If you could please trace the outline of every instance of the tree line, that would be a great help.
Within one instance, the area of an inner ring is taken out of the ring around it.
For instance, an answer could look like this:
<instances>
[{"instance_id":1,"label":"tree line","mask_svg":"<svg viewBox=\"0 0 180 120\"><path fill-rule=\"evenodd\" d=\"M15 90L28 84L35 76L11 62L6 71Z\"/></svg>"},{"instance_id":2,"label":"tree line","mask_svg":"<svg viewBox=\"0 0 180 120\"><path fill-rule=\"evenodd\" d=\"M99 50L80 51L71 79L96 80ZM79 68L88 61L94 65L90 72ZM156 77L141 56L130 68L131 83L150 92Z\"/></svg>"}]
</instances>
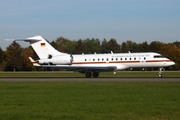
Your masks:
<instances>
[{"instance_id":1,"label":"tree line","mask_svg":"<svg viewBox=\"0 0 180 120\"><path fill-rule=\"evenodd\" d=\"M105 40L107 39L100 40L96 38L93 38L89 39L89 38L82 40L83 39L75 40L70 40L66 38L62 37L58 37L57 39L52 41L53 42L49 42L54 48L62 52L68 53L71 54L80 54L85 53L83 54L96 53L110 53L111 51L114 53L127 53L129 50L131 53L142 52L155 52L159 53L168 58L172 60L176 63L175 65L168 68L170 70L180 70L180 42L176 41L171 43L165 43L157 41L153 41L150 43L145 42L141 43L137 43L130 40L125 41L127 42L122 42L121 44L117 43L116 39L112 38L109 40ZM31 47L31 46L24 48L18 43L14 41L5 49L7 50L3 51L0 46L0 71L37 71L45 70L41 67L34 67L28 58L29 56L36 60L38 57L34 51Z\"/></svg>"}]
</instances>

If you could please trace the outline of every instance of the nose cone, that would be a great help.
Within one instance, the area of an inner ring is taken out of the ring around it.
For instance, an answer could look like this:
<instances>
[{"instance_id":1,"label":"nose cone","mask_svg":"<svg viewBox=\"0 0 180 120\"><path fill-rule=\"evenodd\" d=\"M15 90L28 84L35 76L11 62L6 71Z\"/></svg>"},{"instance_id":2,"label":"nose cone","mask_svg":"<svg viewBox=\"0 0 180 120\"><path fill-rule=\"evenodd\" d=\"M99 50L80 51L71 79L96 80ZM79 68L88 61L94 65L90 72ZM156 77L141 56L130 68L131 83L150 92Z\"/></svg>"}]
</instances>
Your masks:
<instances>
[{"instance_id":1,"label":"nose cone","mask_svg":"<svg viewBox=\"0 0 180 120\"><path fill-rule=\"evenodd\" d=\"M172 65L175 65L175 62L172 61Z\"/></svg>"},{"instance_id":2,"label":"nose cone","mask_svg":"<svg viewBox=\"0 0 180 120\"><path fill-rule=\"evenodd\" d=\"M175 62L170 60L167 62L165 62L165 66L170 66L175 65Z\"/></svg>"}]
</instances>

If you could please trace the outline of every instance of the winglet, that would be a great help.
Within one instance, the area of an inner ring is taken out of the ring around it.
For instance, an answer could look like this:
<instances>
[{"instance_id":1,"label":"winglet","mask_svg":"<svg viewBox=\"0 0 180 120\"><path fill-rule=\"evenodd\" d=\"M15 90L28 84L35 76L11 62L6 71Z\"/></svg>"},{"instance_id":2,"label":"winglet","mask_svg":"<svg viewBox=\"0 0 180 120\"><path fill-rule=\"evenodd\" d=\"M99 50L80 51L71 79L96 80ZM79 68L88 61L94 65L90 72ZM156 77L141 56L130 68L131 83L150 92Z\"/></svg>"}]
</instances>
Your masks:
<instances>
[{"instance_id":1,"label":"winglet","mask_svg":"<svg viewBox=\"0 0 180 120\"><path fill-rule=\"evenodd\" d=\"M33 61L35 60L30 57L29 58L30 60L34 67L35 66L41 66L35 61Z\"/></svg>"}]
</instances>

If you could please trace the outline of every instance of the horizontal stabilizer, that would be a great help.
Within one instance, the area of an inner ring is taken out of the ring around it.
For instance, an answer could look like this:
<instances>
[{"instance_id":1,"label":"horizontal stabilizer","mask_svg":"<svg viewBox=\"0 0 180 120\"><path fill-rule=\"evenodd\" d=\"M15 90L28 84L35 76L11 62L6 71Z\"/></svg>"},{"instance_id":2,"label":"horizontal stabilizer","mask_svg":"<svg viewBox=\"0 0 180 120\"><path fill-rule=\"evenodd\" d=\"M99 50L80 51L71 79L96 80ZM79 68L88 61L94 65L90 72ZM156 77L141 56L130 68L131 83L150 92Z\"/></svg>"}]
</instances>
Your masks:
<instances>
[{"instance_id":1,"label":"horizontal stabilizer","mask_svg":"<svg viewBox=\"0 0 180 120\"><path fill-rule=\"evenodd\" d=\"M35 41L33 42L41 41L43 38L40 36L35 36L33 37L25 38L11 39L4 39L7 41L20 41L31 42Z\"/></svg>"},{"instance_id":2,"label":"horizontal stabilizer","mask_svg":"<svg viewBox=\"0 0 180 120\"><path fill-rule=\"evenodd\" d=\"M30 60L34 67L35 66L41 66L39 64L30 57L29 58Z\"/></svg>"}]
</instances>

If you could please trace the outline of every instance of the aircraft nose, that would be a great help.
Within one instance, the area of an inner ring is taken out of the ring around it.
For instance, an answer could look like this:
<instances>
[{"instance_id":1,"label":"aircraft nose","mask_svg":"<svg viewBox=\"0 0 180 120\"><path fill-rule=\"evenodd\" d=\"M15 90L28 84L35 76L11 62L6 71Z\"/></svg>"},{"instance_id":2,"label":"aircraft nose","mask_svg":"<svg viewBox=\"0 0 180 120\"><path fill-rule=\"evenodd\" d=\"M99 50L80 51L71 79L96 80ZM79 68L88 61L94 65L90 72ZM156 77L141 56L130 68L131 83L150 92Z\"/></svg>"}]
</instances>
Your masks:
<instances>
[{"instance_id":1,"label":"aircraft nose","mask_svg":"<svg viewBox=\"0 0 180 120\"><path fill-rule=\"evenodd\" d=\"M164 62L164 66L166 66L166 67L174 65L175 63L176 62L170 60L167 62L168 61Z\"/></svg>"},{"instance_id":2,"label":"aircraft nose","mask_svg":"<svg viewBox=\"0 0 180 120\"><path fill-rule=\"evenodd\" d=\"M174 61L170 61L169 63L170 67L171 65L175 65L175 62Z\"/></svg>"}]
</instances>

